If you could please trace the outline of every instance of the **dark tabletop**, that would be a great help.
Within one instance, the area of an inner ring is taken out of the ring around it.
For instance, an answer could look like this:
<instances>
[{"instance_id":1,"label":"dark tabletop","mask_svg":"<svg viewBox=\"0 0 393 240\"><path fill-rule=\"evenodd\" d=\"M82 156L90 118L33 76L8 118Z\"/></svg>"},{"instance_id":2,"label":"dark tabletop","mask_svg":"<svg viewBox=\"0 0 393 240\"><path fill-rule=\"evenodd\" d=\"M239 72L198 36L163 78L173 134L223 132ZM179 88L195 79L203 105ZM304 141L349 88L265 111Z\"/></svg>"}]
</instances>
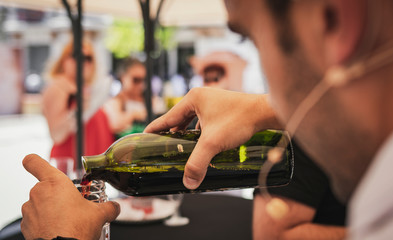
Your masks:
<instances>
[{"instance_id":1,"label":"dark tabletop","mask_svg":"<svg viewBox=\"0 0 393 240\"><path fill-rule=\"evenodd\" d=\"M199 239L208 240L245 240L252 239L252 234L251 230L252 222L252 201L240 198L225 195L205 194L186 194L181 207L181 214L189 218L190 222L187 226L173 227L165 226L162 222L158 222L146 224L137 224L111 223L111 240L150 240L154 239L189 240ZM7 238L1 237L7 227L14 227L21 221L9 225L0 232L0 240L11 240L24 239L22 235L18 233L11 235L8 234Z\"/></svg>"}]
</instances>

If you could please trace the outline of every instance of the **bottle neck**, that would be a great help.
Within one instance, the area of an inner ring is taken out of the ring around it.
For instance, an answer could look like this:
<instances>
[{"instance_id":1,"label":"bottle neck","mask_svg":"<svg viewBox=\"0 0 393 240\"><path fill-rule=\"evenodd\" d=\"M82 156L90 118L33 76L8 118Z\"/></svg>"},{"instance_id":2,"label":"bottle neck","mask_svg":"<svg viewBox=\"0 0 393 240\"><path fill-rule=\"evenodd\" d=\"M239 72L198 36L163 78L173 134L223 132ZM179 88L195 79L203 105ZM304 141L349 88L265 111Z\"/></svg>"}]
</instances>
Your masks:
<instances>
[{"instance_id":1,"label":"bottle neck","mask_svg":"<svg viewBox=\"0 0 393 240\"><path fill-rule=\"evenodd\" d=\"M99 154L101 155L87 156L83 156L82 159L83 164L86 171L86 172L90 172L91 169L94 168L102 167L107 165L107 159L105 155L103 154Z\"/></svg>"}]
</instances>

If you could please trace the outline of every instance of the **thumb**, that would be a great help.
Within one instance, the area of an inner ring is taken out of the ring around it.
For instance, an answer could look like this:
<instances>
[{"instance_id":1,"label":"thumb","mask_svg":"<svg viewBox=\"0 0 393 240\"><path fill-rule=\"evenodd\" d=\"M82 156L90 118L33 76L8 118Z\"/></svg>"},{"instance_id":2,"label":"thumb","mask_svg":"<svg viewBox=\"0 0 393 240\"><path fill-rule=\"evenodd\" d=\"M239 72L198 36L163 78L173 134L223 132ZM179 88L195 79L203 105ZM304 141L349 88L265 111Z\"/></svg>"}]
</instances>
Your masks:
<instances>
[{"instance_id":1,"label":"thumb","mask_svg":"<svg viewBox=\"0 0 393 240\"><path fill-rule=\"evenodd\" d=\"M115 220L120 213L120 205L116 202L112 201L108 201L108 202L101 203L100 202L99 207L104 216L105 223L106 222L111 222Z\"/></svg>"},{"instance_id":2,"label":"thumb","mask_svg":"<svg viewBox=\"0 0 393 240\"><path fill-rule=\"evenodd\" d=\"M207 169L211 160L216 154L220 152L220 148L217 144L217 142L209 140L210 138L204 137L202 133L189 159L186 164L184 172L183 181L184 186L189 189L194 189L198 188L201 183L206 175Z\"/></svg>"}]
</instances>

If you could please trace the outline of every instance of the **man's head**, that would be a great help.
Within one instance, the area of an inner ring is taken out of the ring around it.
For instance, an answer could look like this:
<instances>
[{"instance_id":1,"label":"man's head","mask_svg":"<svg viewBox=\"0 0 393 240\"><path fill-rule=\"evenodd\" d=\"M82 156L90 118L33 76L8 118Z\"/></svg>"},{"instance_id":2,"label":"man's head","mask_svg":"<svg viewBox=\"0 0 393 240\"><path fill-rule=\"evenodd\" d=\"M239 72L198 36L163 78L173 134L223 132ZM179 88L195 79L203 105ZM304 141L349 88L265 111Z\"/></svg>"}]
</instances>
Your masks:
<instances>
[{"instance_id":1,"label":"man's head","mask_svg":"<svg viewBox=\"0 0 393 240\"><path fill-rule=\"evenodd\" d=\"M258 49L263 67L269 83L271 102L280 120L286 124L300 103L321 80L327 70L336 65L348 65L372 54L375 49L393 38L393 31L379 23L393 20L391 13L393 2L386 0L256 0L226 0L229 28L250 38ZM381 86L392 83L383 77L387 75L383 69L377 72L373 72L351 82L343 87L330 89L306 115L295 134L300 143L325 170L331 178L333 186L341 199L347 200L379 146L393 128L391 123L379 127L382 116L380 106L384 100L380 97L383 89ZM385 102L393 103L393 99L387 98Z\"/></svg>"}]
</instances>

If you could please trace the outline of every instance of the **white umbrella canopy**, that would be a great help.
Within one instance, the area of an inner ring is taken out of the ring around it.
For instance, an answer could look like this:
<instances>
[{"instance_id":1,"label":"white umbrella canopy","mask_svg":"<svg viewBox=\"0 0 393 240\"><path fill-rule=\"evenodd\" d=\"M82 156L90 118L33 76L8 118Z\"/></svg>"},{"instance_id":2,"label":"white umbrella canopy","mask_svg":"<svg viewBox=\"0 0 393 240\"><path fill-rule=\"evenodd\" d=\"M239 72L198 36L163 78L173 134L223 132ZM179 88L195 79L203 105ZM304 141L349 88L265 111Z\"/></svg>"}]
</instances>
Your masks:
<instances>
[{"instance_id":1,"label":"white umbrella canopy","mask_svg":"<svg viewBox=\"0 0 393 240\"><path fill-rule=\"evenodd\" d=\"M167 26L195 26L218 25L224 25L227 17L223 0L165 0L160 14L160 24ZM128 17L136 19L141 19L141 8L138 0L83 0L84 13L89 13L108 14L114 16ZM64 8L60 0L1 0L0 4L11 6L43 10L48 9L62 9ZM157 10L160 0L151 0L151 12L154 16ZM69 0L70 5L75 5L77 1L75 0Z\"/></svg>"},{"instance_id":2,"label":"white umbrella canopy","mask_svg":"<svg viewBox=\"0 0 393 240\"><path fill-rule=\"evenodd\" d=\"M159 23L163 25L168 26L193 26L216 25L224 25L226 20L226 12L222 0L164 0L163 5L160 5L161 0L142 0L145 15L150 11L150 20L144 15L146 63L147 73L146 78L148 92L146 90L145 102L148 114L148 123L153 120L151 97L151 84L153 60L151 56L151 51L154 50L154 39L155 15L160 7ZM72 6L76 6L78 2L83 4L83 13L109 14L115 16L129 17L136 19L142 19L142 8L139 0L68 0L67 3ZM82 52L80 46L82 36L81 19L75 16L69 16L72 17L75 46L79 46L74 49L77 61L77 84L78 88L77 95L78 108L76 116L77 122L77 150L76 159L80 159L83 154L83 142L82 103L83 75ZM0 4L16 7L30 8L39 10L54 9L65 9L62 0L0 0ZM77 169L82 169L81 163L79 162ZM150 5L150 9L146 7Z\"/></svg>"}]
</instances>

